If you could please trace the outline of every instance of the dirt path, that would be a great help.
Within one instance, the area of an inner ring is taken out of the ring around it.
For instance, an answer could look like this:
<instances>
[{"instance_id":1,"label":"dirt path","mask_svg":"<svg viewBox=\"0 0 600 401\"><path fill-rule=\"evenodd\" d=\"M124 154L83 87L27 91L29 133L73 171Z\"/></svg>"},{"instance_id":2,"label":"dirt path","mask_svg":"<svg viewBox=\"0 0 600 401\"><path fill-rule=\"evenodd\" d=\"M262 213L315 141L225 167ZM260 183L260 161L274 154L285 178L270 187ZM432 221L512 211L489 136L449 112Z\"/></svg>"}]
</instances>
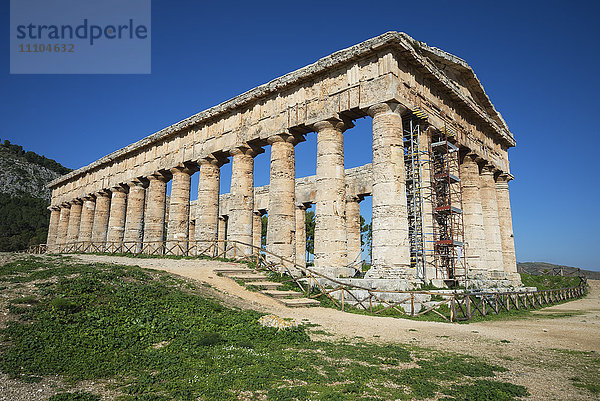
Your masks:
<instances>
[{"instance_id":1,"label":"dirt path","mask_svg":"<svg viewBox=\"0 0 600 401\"><path fill-rule=\"evenodd\" d=\"M534 317L511 320L490 321L467 324L453 324L351 314L327 308L287 308L277 301L260 293L248 291L230 279L216 275L212 269L239 264L198 260L148 259L134 259L123 257L81 255L74 258L89 262L105 262L131 265L167 271L185 277L207 283L220 292L222 296L238 306L246 307L292 318L298 322L309 321L334 336L316 336L321 339L330 338L363 339L367 341L407 343L482 357L487 360L507 367L509 371L500 375L503 379L526 386L533 395L530 399L549 400L561 400L566 399L581 400L594 399L590 394L572 386L570 379L586 368L585 355L559 350L593 351L593 357L600 351L600 281L590 281L590 293L586 298L550 307L534 313Z\"/></svg>"}]
</instances>

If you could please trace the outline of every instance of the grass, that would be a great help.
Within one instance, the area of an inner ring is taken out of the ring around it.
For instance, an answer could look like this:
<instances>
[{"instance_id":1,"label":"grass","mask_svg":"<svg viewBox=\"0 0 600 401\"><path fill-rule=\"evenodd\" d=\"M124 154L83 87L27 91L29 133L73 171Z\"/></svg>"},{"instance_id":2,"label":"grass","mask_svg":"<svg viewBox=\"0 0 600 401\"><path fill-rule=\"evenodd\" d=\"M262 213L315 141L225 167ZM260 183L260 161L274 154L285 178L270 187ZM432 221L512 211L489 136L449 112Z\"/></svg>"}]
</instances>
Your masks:
<instances>
[{"instance_id":1,"label":"grass","mask_svg":"<svg viewBox=\"0 0 600 401\"><path fill-rule=\"evenodd\" d=\"M577 287L580 283L579 277L566 277L560 276L538 275L533 275L521 273L521 279L524 286L529 287L535 287L539 290L543 290L563 288Z\"/></svg>"},{"instance_id":2,"label":"grass","mask_svg":"<svg viewBox=\"0 0 600 401\"><path fill-rule=\"evenodd\" d=\"M105 384L109 379L122 400L235 400L265 397L269 400L315 400L422 399L440 397L449 400L477 399L512 400L528 393L524 387L498 381L495 374L506 369L472 357L402 345L338 342L311 341L304 327L279 331L257 325L260 312L232 309L207 296L203 286L195 287L166 273L125 266L98 264L77 264L67 258L47 258L29 257L0 267L0 283L7 286L12 302L6 302L11 319L0 333L5 344L0 355L0 369L11 377L25 381L37 381L47 375L61 375L69 384L88 379ZM51 400L95 400L94 395L87 393L60 393Z\"/></svg>"}]
</instances>

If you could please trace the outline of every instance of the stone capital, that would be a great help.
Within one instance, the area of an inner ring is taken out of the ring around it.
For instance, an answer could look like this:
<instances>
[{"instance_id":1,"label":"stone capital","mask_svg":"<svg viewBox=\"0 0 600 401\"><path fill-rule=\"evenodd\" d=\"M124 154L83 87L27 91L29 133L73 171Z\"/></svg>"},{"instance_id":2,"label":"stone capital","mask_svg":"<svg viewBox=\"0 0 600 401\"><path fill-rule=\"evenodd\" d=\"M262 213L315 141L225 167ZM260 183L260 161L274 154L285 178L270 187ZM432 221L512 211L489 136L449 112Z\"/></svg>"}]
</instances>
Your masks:
<instances>
[{"instance_id":1,"label":"stone capital","mask_svg":"<svg viewBox=\"0 0 600 401\"><path fill-rule=\"evenodd\" d=\"M110 189L112 193L118 192L121 193L127 193L129 189L129 187L124 184L120 184L116 186L111 188Z\"/></svg>"},{"instance_id":2,"label":"stone capital","mask_svg":"<svg viewBox=\"0 0 600 401\"><path fill-rule=\"evenodd\" d=\"M329 118L331 119L324 120L313 124L313 129L317 132L328 129L333 129L337 131L342 132L355 126L352 121L348 119L344 118Z\"/></svg>"},{"instance_id":3,"label":"stone capital","mask_svg":"<svg viewBox=\"0 0 600 401\"><path fill-rule=\"evenodd\" d=\"M227 163L230 163L228 159L222 155L213 155L215 154L198 159L196 163L201 166L204 165L213 165L219 167Z\"/></svg>"},{"instance_id":4,"label":"stone capital","mask_svg":"<svg viewBox=\"0 0 600 401\"><path fill-rule=\"evenodd\" d=\"M506 183L507 183L514 179L514 177L512 174L504 172L500 172L497 177L496 180L497 182Z\"/></svg>"},{"instance_id":5,"label":"stone capital","mask_svg":"<svg viewBox=\"0 0 600 401\"><path fill-rule=\"evenodd\" d=\"M310 208L310 203L309 205L302 203L298 204L297 204L294 206L298 209L303 210L308 210L306 209Z\"/></svg>"},{"instance_id":6,"label":"stone capital","mask_svg":"<svg viewBox=\"0 0 600 401\"><path fill-rule=\"evenodd\" d=\"M147 179L150 181L156 181L169 182L172 177L171 173L169 171L168 173L163 171L158 171L148 176Z\"/></svg>"},{"instance_id":7,"label":"stone capital","mask_svg":"<svg viewBox=\"0 0 600 401\"><path fill-rule=\"evenodd\" d=\"M63 209L68 208L66 209L70 209L71 205L70 202L64 202L59 206Z\"/></svg>"},{"instance_id":8,"label":"stone capital","mask_svg":"<svg viewBox=\"0 0 600 401\"><path fill-rule=\"evenodd\" d=\"M137 178L127 183L128 187L129 185L130 190L135 187L147 188L149 184L149 183L148 179L141 177L139 178Z\"/></svg>"},{"instance_id":9,"label":"stone capital","mask_svg":"<svg viewBox=\"0 0 600 401\"><path fill-rule=\"evenodd\" d=\"M173 174L183 173L191 175L198 171L198 166L196 163L186 162L178 165L170 169L169 171Z\"/></svg>"},{"instance_id":10,"label":"stone capital","mask_svg":"<svg viewBox=\"0 0 600 401\"><path fill-rule=\"evenodd\" d=\"M98 191L93 194L96 198L101 197L110 197L111 195L111 191L108 189L103 189Z\"/></svg>"},{"instance_id":11,"label":"stone capital","mask_svg":"<svg viewBox=\"0 0 600 401\"><path fill-rule=\"evenodd\" d=\"M463 162L467 162L480 163L484 160L476 153L467 149L464 155L463 156Z\"/></svg>"},{"instance_id":12,"label":"stone capital","mask_svg":"<svg viewBox=\"0 0 600 401\"><path fill-rule=\"evenodd\" d=\"M298 143L296 136L293 135L288 133L283 133L279 134L273 135L267 138L267 142L271 145L278 142L287 142L292 144L295 145Z\"/></svg>"},{"instance_id":13,"label":"stone capital","mask_svg":"<svg viewBox=\"0 0 600 401\"><path fill-rule=\"evenodd\" d=\"M86 195L83 198L84 200L89 201L95 201L96 199L96 195L91 193Z\"/></svg>"},{"instance_id":14,"label":"stone capital","mask_svg":"<svg viewBox=\"0 0 600 401\"><path fill-rule=\"evenodd\" d=\"M385 114L396 114L401 115L407 111L406 107L398 103L394 102L382 102L384 103L379 103L369 107L366 112L372 117L375 117L376 115Z\"/></svg>"},{"instance_id":15,"label":"stone capital","mask_svg":"<svg viewBox=\"0 0 600 401\"><path fill-rule=\"evenodd\" d=\"M247 155L253 157L257 156L259 154L264 153L264 149L260 147L254 146L248 144L244 144L233 148L228 151L228 153L232 156L238 155L241 154Z\"/></svg>"},{"instance_id":16,"label":"stone capital","mask_svg":"<svg viewBox=\"0 0 600 401\"><path fill-rule=\"evenodd\" d=\"M70 205L83 204L83 200L80 198L76 198L68 202Z\"/></svg>"},{"instance_id":17,"label":"stone capital","mask_svg":"<svg viewBox=\"0 0 600 401\"><path fill-rule=\"evenodd\" d=\"M360 203L360 202L365 199L362 196L358 195L353 195L349 194L348 196L347 194L346 201L349 202L355 202Z\"/></svg>"},{"instance_id":18,"label":"stone capital","mask_svg":"<svg viewBox=\"0 0 600 401\"><path fill-rule=\"evenodd\" d=\"M495 172L496 168L491 164L484 164L481 169L481 174L489 174L493 175Z\"/></svg>"}]
</instances>

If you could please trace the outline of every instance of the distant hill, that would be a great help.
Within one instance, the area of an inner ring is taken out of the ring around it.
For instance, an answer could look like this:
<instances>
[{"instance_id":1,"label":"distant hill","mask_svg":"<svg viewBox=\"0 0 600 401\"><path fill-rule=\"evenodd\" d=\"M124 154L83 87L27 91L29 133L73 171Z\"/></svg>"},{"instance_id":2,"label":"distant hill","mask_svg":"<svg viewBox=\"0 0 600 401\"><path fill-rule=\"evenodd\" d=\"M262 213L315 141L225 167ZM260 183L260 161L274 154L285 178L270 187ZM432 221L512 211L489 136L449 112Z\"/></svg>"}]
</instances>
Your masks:
<instances>
[{"instance_id":1,"label":"distant hill","mask_svg":"<svg viewBox=\"0 0 600 401\"><path fill-rule=\"evenodd\" d=\"M54 160L39 155L33 152L24 150L21 146L13 144L6 140L0 143L0 251L13 251L25 249L30 245L46 242L49 212L46 208L50 205L51 191L45 186L52 180L71 171Z\"/></svg>"},{"instance_id":2,"label":"distant hill","mask_svg":"<svg viewBox=\"0 0 600 401\"><path fill-rule=\"evenodd\" d=\"M532 275L555 273L553 274L558 274L562 271L565 276L577 275L580 270L588 279L600 280L600 272L598 271L585 270L574 267L558 265L545 262L519 262L517 265L517 269L519 273L534 274Z\"/></svg>"}]
</instances>

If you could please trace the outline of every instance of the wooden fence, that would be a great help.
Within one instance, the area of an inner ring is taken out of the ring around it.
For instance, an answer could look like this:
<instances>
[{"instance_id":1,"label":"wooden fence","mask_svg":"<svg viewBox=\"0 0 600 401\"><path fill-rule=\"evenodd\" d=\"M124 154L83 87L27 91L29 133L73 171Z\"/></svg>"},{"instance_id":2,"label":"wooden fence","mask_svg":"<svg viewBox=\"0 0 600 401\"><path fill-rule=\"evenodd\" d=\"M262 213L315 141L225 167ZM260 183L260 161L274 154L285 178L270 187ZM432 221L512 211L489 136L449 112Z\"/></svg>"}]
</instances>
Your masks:
<instances>
[{"instance_id":1,"label":"wooden fence","mask_svg":"<svg viewBox=\"0 0 600 401\"><path fill-rule=\"evenodd\" d=\"M252 262L256 269L277 273L282 280L292 283L309 298L328 300L330 305L343 311L351 309L363 310L375 314L393 313L408 317L416 317L427 314L435 314L443 320L451 322L471 319L476 316L483 316L516 310L529 310L543 307L584 296L587 290L587 283L584 276L580 276L580 283L577 287L543 290L503 291L505 292L460 290L452 291L400 291L378 290L359 285L346 283L339 279L328 277L313 268L301 266L292 261L250 244L230 240L228 241L178 241L134 242L71 242L54 245L49 251L44 244L31 247L28 252L33 254L50 253L98 253L116 255L128 255L202 257ZM428 298L432 300L424 302Z\"/></svg>"}]
</instances>

